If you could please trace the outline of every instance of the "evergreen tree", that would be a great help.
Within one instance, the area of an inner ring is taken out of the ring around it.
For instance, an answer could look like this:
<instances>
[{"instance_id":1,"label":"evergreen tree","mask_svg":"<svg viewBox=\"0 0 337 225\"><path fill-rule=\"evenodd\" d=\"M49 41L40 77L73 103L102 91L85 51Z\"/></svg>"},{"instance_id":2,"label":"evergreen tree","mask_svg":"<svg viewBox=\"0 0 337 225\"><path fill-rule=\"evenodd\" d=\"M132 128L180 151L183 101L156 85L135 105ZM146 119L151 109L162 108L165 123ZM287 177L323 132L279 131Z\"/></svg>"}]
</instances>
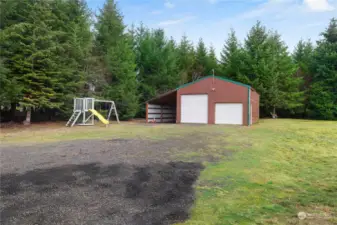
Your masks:
<instances>
[{"instance_id":1,"label":"evergreen tree","mask_svg":"<svg viewBox=\"0 0 337 225\"><path fill-rule=\"evenodd\" d=\"M210 71L205 75L213 74L213 72L216 73L218 73L218 61L216 55L215 50L213 46L210 46L210 47L207 59L207 67L206 71Z\"/></svg>"},{"instance_id":2,"label":"evergreen tree","mask_svg":"<svg viewBox=\"0 0 337 225\"><path fill-rule=\"evenodd\" d=\"M10 103L8 97L9 88L8 88L11 82L10 81L7 77L9 71L3 64L1 60L0 63L0 88L1 86L0 93L0 107L2 108L7 106L10 105L11 101Z\"/></svg>"},{"instance_id":3,"label":"evergreen tree","mask_svg":"<svg viewBox=\"0 0 337 225\"><path fill-rule=\"evenodd\" d=\"M165 92L176 87L179 82L177 52L175 49L175 45L171 40L169 41L166 39L164 31L160 29L156 29L158 30L154 30L150 36L149 43L153 52L147 52L151 58L150 64L146 70L153 72L152 77L156 91L156 94L160 94ZM152 64L153 68L150 68ZM146 52L143 53L146 54Z\"/></svg>"},{"instance_id":4,"label":"evergreen tree","mask_svg":"<svg viewBox=\"0 0 337 225\"><path fill-rule=\"evenodd\" d=\"M11 108L12 104L18 102L21 96L20 95L22 91L22 88L15 79L11 79L9 78L10 70L3 65L3 60L0 60L0 109L7 108ZM13 107L16 108L15 104Z\"/></svg>"},{"instance_id":5,"label":"evergreen tree","mask_svg":"<svg viewBox=\"0 0 337 225\"><path fill-rule=\"evenodd\" d=\"M107 0L104 5L100 12L100 13L97 17L97 22L95 25L97 33L96 38L97 46L102 54L106 54L109 48L118 44L118 41L124 38L124 34L125 26L123 23L123 18L121 14L117 8L117 6L114 0Z\"/></svg>"},{"instance_id":6,"label":"evergreen tree","mask_svg":"<svg viewBox=\"0 0 337 225\"><path fill-rule=\"evenodd\" d=\"M136 38L136 51L137 59L136 59L138 71L139 90L141 102L144 102L159 94L175 88L179 83L180 79L178 59L178 51L173 40L167 40L164 31L160 29L151 30L141 25L137 30ZM144 116L145 110L143 103L139 116Z\"/></svg>"},{"instance_id":7,"label":"evergreen tree","mask_svg":"<svg viewBox=\"0 0 337 225\"><path fill-rule=\"evenodd\" d=\"M293 59L295 63L296 63L298 68L296 72L296 76L301 78L303 80L300 89L304 94L303 108L297 112L302 114L302 118L307 116L307 111L309 103L310 96L310 92L312 77L312 71L313 55L314 49L312 44L310 40L306 42L302 40L300 40L295 48L293 55Z\"/></svg>"},{"instance_id":8,"label":"evergreen tree","mask_svg":"<svg viewBox=\"0 0 337 225\"><path fill-rule=\"evenodd\" d=\"M106 98L113 99L116 103L121 119L126 119L133 118L137 112L138 106L137 85L135 67L136 69L135 60L135 56L132 50L132 46L128 36L124 32L125 27L123 23L121 14L117 9L116 3L112 0L107 0L97 19L96 28L97 29L96 44L98 50L97 52L102 55L102 61L103 71L105 75L105 78L108 84L105 88L104 94Z\"/></svg>"},{"instance_id":9,"label":"evergreen tree","mask_svg":"<svg viewBox=\"0 0 337 225\"><path fill-rule=\"evenodd\" d=\"M84 0L69 0L65 1L61 0L56 0L52 2L53 12L56 18L53 24L53 29L58 30L60 34L57 39L58 43L58 55L61 57L57 57L59 84L57 92L63 94L59 96L60 101L65 103L61 109L70 111L73 98L74 97L82 95L84 84L88 84L88 80L90 80L91 72L92 59L91 55L93 36L90 30L91 23L90 20L90 13Z\"/></svg>"},{"instance_id":10,"label":"evergreen tree","mask_svg":"<svg viewBox=\"0 0 337 225\"><path fill-rule=\"evenodd\" d=\"M311 117L320 119L337 120L337 20L333 18L330 23L327 29L322 33L323 39L317 42L317 47L315 50L313 60L313 76L311 88L310 103L309 109Z\"/></svg>"},{"instance_id":11,"label":"evergreen tree","mask_svg":"<svg viewBox=\"0 0 337 225\"><path fill-rule=\"evenodd\" d=\"M336 43L337 41L337 18L332 18L328 27L322 34L322 35L327 42L332 43Z\"/></svg>"},{"instance_id":12,"label":"evergreen tree","mask_svg":"<svg viewBox=\"0 0 337 225\"><path fill-rule=\"evenodd\" d=\"M118 108L119 114L121 115L121 119L127 119L132 118L136 115L138 108L138 98L137 91L136 74L135 70L136 66L135 61L135 56L127 39L119 41L117 46L109 48L106 57L108 64L108 69L112 75L112 79L110 84L106 87L105 94L107 98L115 100Z\"/></svg>"},{"instance_id":13,"label":"evergreen tree","mask_svg":"<svg viewBox=\"0 0 337 225\"><path fill-rule=\"evenodd\" d=\"M295 62L299 67L300 68L302 73L310 73L311 68L310 67L311 62L312 64L312 59L314 48L310 40L306 41L300 40L294 49L293 58Z\"/></svg>"},{"instance_id":14,"label":"evergreen tree","mask_svg":"<svg viewBox=\"0 0 337 225\"><path fill-rule=\"evenodd\" d=\"M22 17L22 22L11 25L3 30L2 37L3 38L2 47L7 50L1 53L6 57L5 65L10 65L11 73L9 77L12 80L16 80L23 89L22 91L23 97L19 102L21 107L25 108L27 111L25 123L30 124L31 110L37 108L57 108L64 103L58 101L58 95L63 94L56 91L59 85L57 74L58 67L56 61L58 46L56 42L59 32L52 30L52 23L54 19L49 2L43 1L30 1L26 0L20 2L23 9L21 14L15 16Z\"/></svg>"},{"instance_id":15,"label":"evergreen tree","mask_svg":"<svg viewBox=\"0 0 337 225\"><path fill-rule=\"evenodd\" d=\"M301 80L298 77L294 76L296 69L288 53L285 44L281 41L280 36L276 33L267 32L265 27L258 21L256 25L252 27L245 41L244 55L242 58L244 62L244 67L239 75L240 80L251 85L260 93L261 97L260 104L265 114L270 113L274 116L276 116L276 109L285 109L294 114L294 109L300 107L302 102L302 94L299 89Z\"/></svg>"},{"instance_id":16,"label":"evergreen tree","mask_svg":"<svg viewBox=\"0 0 337 225\"><path fill-rule=\"evenodd\" d=\"M170 90L176 88L177 86L180 82L179 70L178 51L177 46L175 40L171 37L166 46L164 49L164 56L166 56L168 65L166 65L168 70L167 77L167 81L168 85L167 89Z\"/></svg>"},{"instance_id":17,"label":"evergreen tree","mask_svg":"<svg viewBox=\"0 0 337 225\"><path fill-rule=\"evenodd\" d=\"M186 38L188 37L184 35L182 38L178 47L178 59L180 75L180 84L183 84L188 82L191 81L193 64L194 64L194 51L192 43Z\"/></svg>"},{"instance_id":18,"label":"evergreen tree","mask_svg":"<svg viewBox=\"0 0 337 225\"><path fill-rule=\"evenodd\" d=\"M198 44L196 48L195 57L194 72L193 70L192 80L196 80L206 75L209 71L207 71L208 59L208 54L207 49L204 42L202 38L200 38Z\"/></svg>"},{"instance_id":19,"label":"evergreen tree","mask_svg":"<svg viewBox=\"0 0 337 225\"><path fill-rule=\"evenodd\" d=\"M26 7L19 7L20 2L19 0L15 1L1 1L0 4L1 9L0 18L0 41L1 69L1 90L2 96L1 105L1 109L6 109L10 108L13 120L17 104L22 98L22 86L16 81L16 77L12 74L10 61L7 59L5 60L6 56L12 55L12 52L17 48L13 41L10 45L10 40L8 39L9 35L7 34L10 26L24 22L24 19L29 11L24 8ZM9 91L13 91L14 90L12 97L9 96ZM24 6L25 2L22 2Z\"/></svg>"},{"instance_id":20,"label":"evergreen tree","mask_svg":"<svg viewBox=\"0 0 337 225\"><path fill-rule=\"evenodd\" d=\"M11 104L15 109L18 102L22 108L27 108L27 116L26 123L29 123L30 119L31 109L44 109L53 108L58 110L71 109L71 102L73 97L77 95L84 81L84 72L86 69L86 57L88 57L92 39L92 35L90 29L89 12L84 1L76 0L69 0L65 1L61 0L46 1L36 0L26 0L22 1L15 0L6 2L6 13L1 24L2 30L2 37L1 47L5 50L0 53L6 59L4 63L11 70L7 77L12 83L16 83L22 93L14 96L22 96L21 98L17 97L11 100Z\"/></svg>"},{"instance_id":21,"label":"evergreen tree","mask_svg":"<svg viewBox=\"0 0 337 225\"><path fill-rule=\"evenodd\" d=\"M266 109L272 110L272 114L276 116L276 109L290 110L291 113L294 113L294 109L302 106L302 93L299 89L302 80L298 77L294 76L296 70L296 66L292 62L292 57L288 54L286 45L281 41L280 35L276 33L273 33L269 35L267 42L268 46L266 59L265 61L269 64L264 65L265 71L268 71L260 80L264 88L264 92L263 101Z\"/></svg>"},{"instance_id":22,"label":"evergreen tree","mask_svg":"<svg viewBox=\"0 0 337 225\"><path fill-rule=\"evenodd\" d=\"M267 42L269 34L266 29L261 23L262 22L258 21L250 30L245 41L244 45L244 49L245 53L243 59L246 66L243 70L244 77L243 75L240 80L246 83L251 84L257 89L263 91L263 88L259 82L260 78L264 76L266 71L263 65L267 65L269 63L266 60L268 44Z\"/></svg>"},{"instance_id":23,"label":"evergreen tree","mask_svg":"<svg viewBox=\"0 0 337 225\"><path fill-rule=\"evenodd\" d=\"M229 34L228 38L225 42L223 49L221 53L221 75L235 80L240 81L240 76L243 71L244 66L243 63L244 62L243 58L244 56L242 48L236 36L235 32L232 28Z\"/></svg>"},{"instance_id":24,"label":"evergreen tree","mask_svg":"<svg viewBox=\"0 0 337 225\"><path fill-rule=\"evenodd\" d=\"M242 53L242 65L239 72L238 70L236 73L237 80L250 85L257 90L261 97L260 102L260 106L265 110L260 112L264 113L269 113L270 107L265 107L264 96L265 91L266 93L266 88L262 79L270 75L270 68L268 68L269 63L268 50L268 33L263 25L258 21L250 30L244 42L244 47Z\"/></svg>"}]
</instances>

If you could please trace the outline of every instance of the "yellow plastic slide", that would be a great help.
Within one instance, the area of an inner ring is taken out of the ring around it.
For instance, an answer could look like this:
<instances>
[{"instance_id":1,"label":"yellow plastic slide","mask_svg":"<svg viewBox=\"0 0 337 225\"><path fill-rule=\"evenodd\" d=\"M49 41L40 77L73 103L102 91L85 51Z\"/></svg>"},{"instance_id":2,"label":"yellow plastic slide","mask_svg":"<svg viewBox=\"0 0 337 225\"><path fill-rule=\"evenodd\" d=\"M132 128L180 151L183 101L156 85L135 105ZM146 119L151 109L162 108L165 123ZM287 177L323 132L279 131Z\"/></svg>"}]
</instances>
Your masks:
<instances>
[{"instance_id":1,"label":"yellow plastic slide","mask_svg":"<svg viewBox=\"0 0 337 225\"><path fill-rule=\"evenodd\" d=\"M100 113L93 109L89 109L89 111L95 115L103 124L108 125L109 123L109 121L104 118Z\"/></svg>"}]
</instances>

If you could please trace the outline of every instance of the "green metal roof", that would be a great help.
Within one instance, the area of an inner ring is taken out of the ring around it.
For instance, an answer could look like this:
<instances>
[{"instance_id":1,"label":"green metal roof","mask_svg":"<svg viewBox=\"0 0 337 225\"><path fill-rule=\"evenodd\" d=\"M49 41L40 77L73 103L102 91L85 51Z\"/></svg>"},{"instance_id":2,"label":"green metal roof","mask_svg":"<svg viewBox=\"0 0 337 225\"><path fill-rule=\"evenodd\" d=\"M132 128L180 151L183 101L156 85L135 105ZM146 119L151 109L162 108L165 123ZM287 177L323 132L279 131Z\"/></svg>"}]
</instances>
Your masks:
<instances>
[{"instance_id":1,"label":"green metal roof","mask_svg":"<svg viewBox=\"0 0 337 225\"><path fill-rule=\"evenodd\" d=\"M214 76L214 78L228 82L238 85L245 87L250 88L250 86L239 82L235 81L225 78L217 76ZM202 80L213 77L213 75L210 75L206 76L192 82L188 83L182 85L175 89L178 90L182 88L184 88L188 86L196 83Z\"/></svg>"}]
</instances>

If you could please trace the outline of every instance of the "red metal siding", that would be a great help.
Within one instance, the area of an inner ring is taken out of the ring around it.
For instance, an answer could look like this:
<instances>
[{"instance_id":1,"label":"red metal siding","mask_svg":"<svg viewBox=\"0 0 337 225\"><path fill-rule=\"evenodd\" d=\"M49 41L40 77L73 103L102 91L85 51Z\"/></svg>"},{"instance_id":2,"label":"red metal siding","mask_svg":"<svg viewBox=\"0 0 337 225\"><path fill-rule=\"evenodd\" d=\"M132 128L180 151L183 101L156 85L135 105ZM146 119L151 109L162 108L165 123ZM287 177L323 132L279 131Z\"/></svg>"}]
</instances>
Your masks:
<instances>
[{"instance_id":1,"label":"red metal siding","mask_svg":"<svg viewBox=\"0 0 337 225\"><path fill-rule=\"evenodd\" d=\"M177 91L177 110L176 119L177 123L181 123L181 95L194 94L208 94L208 124L215 124L215 103L243 103L243 125L248 125L248 91L247 87L246 87L222 80L215 78L210 77L199 81L195 83L182 88Z\"/></svg>"},{"instance_id":2,"label":"red metal siding","mask_svg":"<svg viewBox=\"0 0 337 225\"><path fill-rule=\"evenodd\" d=\"M251 96L252 112L252 120L253 120L252 122L253 124L258 122L259 118L259 100L260 96L259 95L256 91L252 90L251 92Z\"/></svg>"}]
</instances>

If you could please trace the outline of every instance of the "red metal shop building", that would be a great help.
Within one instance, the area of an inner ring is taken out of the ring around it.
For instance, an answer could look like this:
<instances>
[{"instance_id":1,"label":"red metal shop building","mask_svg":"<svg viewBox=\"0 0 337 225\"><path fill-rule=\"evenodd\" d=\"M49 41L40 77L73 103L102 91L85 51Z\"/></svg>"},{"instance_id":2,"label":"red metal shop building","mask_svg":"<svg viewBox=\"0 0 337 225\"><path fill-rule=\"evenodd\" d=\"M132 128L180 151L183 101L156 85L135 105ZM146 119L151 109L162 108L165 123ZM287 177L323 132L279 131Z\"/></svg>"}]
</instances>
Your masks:
<instances>
[{"instance_id":1,"label":"red metal shop building","mask_svg":"<svg viewBox=\"0 0 337 225\"><path fill-rule=\"evenodd\" d=\"M259 118L259 94L251 87L247 85L221 77L211 75L202 78L193 82L185 84L175 89L150 100L146 104L146 121L160 123L187 123L210 124L227 124L244 125L248 126L257 122Z\"/></svg>"}]
</instances>

